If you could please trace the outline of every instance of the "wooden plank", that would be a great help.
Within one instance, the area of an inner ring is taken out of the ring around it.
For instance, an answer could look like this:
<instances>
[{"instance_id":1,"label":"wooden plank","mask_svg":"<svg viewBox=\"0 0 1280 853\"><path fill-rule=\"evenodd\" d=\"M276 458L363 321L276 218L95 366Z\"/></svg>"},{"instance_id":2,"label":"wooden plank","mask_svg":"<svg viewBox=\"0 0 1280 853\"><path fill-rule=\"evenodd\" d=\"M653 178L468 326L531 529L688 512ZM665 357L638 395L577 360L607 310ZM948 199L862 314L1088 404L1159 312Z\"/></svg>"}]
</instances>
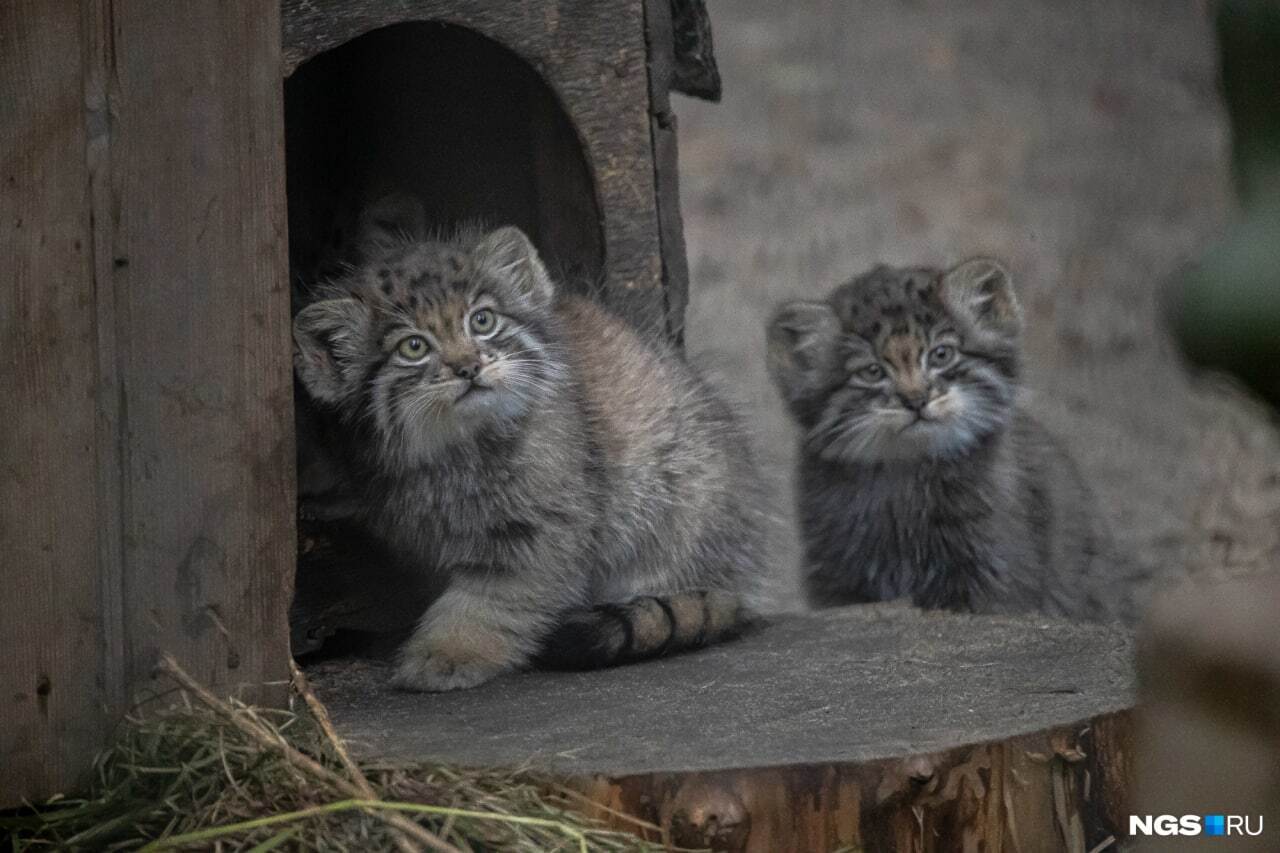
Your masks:
<instances>
[{"instance_id":1,"label":"wooden plank","mask_svg":"<svg viewBox=\"0 0 1280 853\"><path fill-rule=\"evenodd\" d=\"M381 0L282 0L285 71L291 74L301 63L362 34L399 22L432 20L466 27L511 49L545 78L574 125L591 169L604 239L605 285L617 305L652 305L661 312L662 267L648 98L647 52L645 43L643 0L553 0L543 3L493 3L482 0L427 0L423 2L385 2ZM659 314L657 326L666 324Z\"/></svg>"},{"instance_id":2,"label":"wooden plank","mask_svg":"<svg viewBox=\"0 0 1280 853\"><path fill-rule=\"evenodd\" d=\"M6 422L0 433L0 562L3 585L0 609L0 806L50 793L71 779L99 747L105 726L97 710L102 694L97 682L99 592L95 575L101 519L95 489L95 320L91 286L92 266L81 55L81 11L76 4L32 1L0 4L0 259L0 399Z\"/></svg>"},{"instance_id":3,"label":"wooden plank","mask_svg":"<svg viewBox=\"0 0 1280 853\"><path fill-rule=\"evenodd\" d=\"M720 100L722 93L722 82L714 55L711 24L705 0L668 0L669 15L672 19L674 58L674 71L671 88L691 96L715 102Z\"/></svg>"},{"instance_id":4,"label":"wooden plank","mask_svg":"<svg viewBox=\"0 0 1280 853\"><path fill-rule=\"evenodd\" d=\"M282 699L288 652L287 619L294 553L292 384L287 273L279 22L274 4L204 2L186 5L181 16L163 2L113 5L111 185L116 206L100 237L111 245L120 387L123 491L121 576L126 684L145 684L159 650L171 651L196 678L224 690L247 684L246 700Z\"/></svg>"},{"instance_id":5,"label":"wooden plank","mask_svg":"<svg viewBox=\"0 0 1280 853\"><path fill-rule=\"evenodd\" d=\"M982 617L917 611L897 606L866 606L782 618L737 642L659 661L589 673L525 673L502 678L470 691L438 695L398 693L387 687L391 667L377 662L343 660L314 665L307 671L338 726L369 758L402 761L446 761L475 766L535 765L562 775L600 801L665 827L683 846L767 851L863 845L866 850L962 849L964 839L992 850L1089 849L1123 828L1134 693L1132 636L1121 627L1077 624L1037 617Z\"/></svg>"},{"instance_id":6,"label":"wooden plank","mask_svg":"<svg viewBox=\"0 0 1280 853\"><path fill-rule=\"evenodd\" d=\"M674 52L672 10L669 0L645 0L649 74L650 120L654 165L655 201L658 214L667 333L678 345L683 345L685 312L688 300L689 274L680 204L678 172L677 121L670 103L670 93L677 77L677 64Z\"/></svg>"},{"instance_id":7,"label":"wooden plank","mask_svg":"<svg viewBox=\"0 0 1280 853\"><path fill-rule=\"evenodd\" d=\"M0 251L7 260L0 294L0 398L10 421L0 438L0 545L7 587L0 601L0 639L7 650L0 672L0 807L73 787L123 710L149 690L156 653L165 648L216 689L260 701L282 699L288 658L287 617L294 552L292 419L278 22L273 5L190 3L179 17L162 2L57 4L31 2L0 6Z\"/></svg>"},{"instance_id":8,"label":"wooden plank","mask_svg":"<svg viewBox=\"0 0 1280 853\"><path fill-rule=\"evenodd\" d=\"M112 101L117 96L112 6L87 1L81 5L84 94L84 123L87 135L84 153L89 192L89 221L93 230L92 289L95 315L97 378L95 393L98 530L98 615L101 638L97 681L102 693L99 711L126 708L130 689L125 676L126 661L123 595L124 549L121 513L125 503L124 455L127 443L122 440L127 406L123 404L114 280L116 261L108 234L116 204L111 178Z\"/></svg>"}]
</instances>

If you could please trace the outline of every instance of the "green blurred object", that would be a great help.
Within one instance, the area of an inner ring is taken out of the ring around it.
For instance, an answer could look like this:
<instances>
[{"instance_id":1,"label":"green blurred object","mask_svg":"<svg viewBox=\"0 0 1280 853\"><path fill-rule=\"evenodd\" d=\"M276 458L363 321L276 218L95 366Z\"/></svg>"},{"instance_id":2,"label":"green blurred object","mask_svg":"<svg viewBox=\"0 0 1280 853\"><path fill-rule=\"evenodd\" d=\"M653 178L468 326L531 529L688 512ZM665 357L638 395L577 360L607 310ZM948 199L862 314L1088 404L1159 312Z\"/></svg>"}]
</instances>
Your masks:
<instances>
[{"instance_id":1,"label":"green blurred object","mask_svg":"<svg viewBox=\"0 0 1280 853\"><path fill-rule=\"evenodd\" d=\"M1274 0L1223 0L1218 7L1217 22L1223 92L1231 121L1233 165L1236 188L1243 206L1243 218L1232 227L1225 241L1210 251L1177 282L1178 297L1173 319L1176 334L1187 356L1198 365L1229 371L1274 405L1280 405L1280 4Z\"/></svg>"}]
</instances>

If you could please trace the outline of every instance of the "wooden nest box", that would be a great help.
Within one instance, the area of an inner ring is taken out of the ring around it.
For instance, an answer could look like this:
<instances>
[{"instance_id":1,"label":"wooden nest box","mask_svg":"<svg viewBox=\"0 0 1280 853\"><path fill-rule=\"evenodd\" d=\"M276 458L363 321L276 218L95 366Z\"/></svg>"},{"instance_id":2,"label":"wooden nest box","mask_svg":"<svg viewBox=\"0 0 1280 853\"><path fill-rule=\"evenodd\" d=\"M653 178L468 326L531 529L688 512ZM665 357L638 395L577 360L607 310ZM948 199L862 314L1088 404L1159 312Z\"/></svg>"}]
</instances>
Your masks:
<instances>
[{"instance_id":1,"label":"wooden nest box","mask_svg":"<svg viewBox=\"0 0 1280 853\"><path fill-rule=\"evenodd\" d=\"M518 224L565 285L605 302L640 329L680 342L688 282L676 177L675 121L668 100L672 86L709 97L719 97L704 8L694 1L506 3L460 0L409 4L389 2L284 2L284 7L285 117L290 256L296 303L307 301L309 286L323 280L333 259L339 258L362 209L388 192L409 193L425 204L428 226L445 231L461 223ZM296 594L291 613L293 653L314 652L337 631L387 635L409 627L429 602L429 594L377 554L377 547L355 531L311 521L303 506ZM306 401L302 401L299 431L306 431Z\"/></svg>"},{"instance_id":2,"label":"wooden nest box","mask_svg":"<svg viewBox=\"0 0 1280 853\"><path fill-rule=\"evenodd\" d=\"M410 190L425 203L431 223L445 228L468 219L521 225L553 266L624 311L634 323L679 338L688 283L676 187L675 129L668 101L671 87L714 97L718 83L706 44L702 4L690 0L557 0L511 3L468 0L286 0L281 5L189 3L180 16L157 4L0 4L0 245L5 260L0 296L0 400L8 414L0 450L0 519L6 587L1 603L0 807L66 790L80 780L127 707L154 687L157 654L171 651L199 680L257 702L284 698L296 549L294 431L290 323L291 281L305 280L356 208L386 190Z\"/></svg>"},{"instance_id":3,"label":"wooden nest box","mask_svg":"<svg viewBox=\"0 0 1280 853\"><path fill-rule=\"evenodd\" d=\"M718 98L718 81L706 36L705 10L695 1L494 3L481 0L436 0L432 2L315 2L284 0L283 9L286 126L291 255L296 273L306 279L362 207L387 191L408 191L426 204L428 224L446 229L467 221L518 225L531 237L550 266L575 288L592 290L639 325L680 335L687 289L687 269L677 194L675 129L668 96L672 88Z\"/></svg>"}]
</instances>

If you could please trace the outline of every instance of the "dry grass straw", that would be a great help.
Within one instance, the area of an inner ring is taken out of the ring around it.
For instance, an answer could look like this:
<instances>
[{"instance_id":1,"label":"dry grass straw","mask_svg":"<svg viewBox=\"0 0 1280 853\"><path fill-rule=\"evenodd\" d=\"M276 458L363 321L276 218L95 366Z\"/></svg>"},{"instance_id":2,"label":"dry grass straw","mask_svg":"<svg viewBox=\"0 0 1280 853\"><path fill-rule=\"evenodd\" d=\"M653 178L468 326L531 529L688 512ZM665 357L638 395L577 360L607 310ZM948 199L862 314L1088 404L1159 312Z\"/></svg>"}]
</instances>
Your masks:
<instances>
[{"instance_id":1,"label":"dry grass straw","mask_svg":"<svg viewBox=\"0 0 1280 853\"><path fill-rule=\"evenodd\" d=\"M179 685L178 704L166 712L128 718L115 744L97 758L90 793L83 799L58 798L0 817L0 835L9 834L11 851L77 850L360 851L639 851L669 849L610 829L574 808L587 805L553 778L528 770L497 771L438 766L409 767L361 765L352 759L302 675L295 671L294 690L308 709L305 713L257 708L213 696L166 655L159 668Z\"/></svg>"}]
</instances>

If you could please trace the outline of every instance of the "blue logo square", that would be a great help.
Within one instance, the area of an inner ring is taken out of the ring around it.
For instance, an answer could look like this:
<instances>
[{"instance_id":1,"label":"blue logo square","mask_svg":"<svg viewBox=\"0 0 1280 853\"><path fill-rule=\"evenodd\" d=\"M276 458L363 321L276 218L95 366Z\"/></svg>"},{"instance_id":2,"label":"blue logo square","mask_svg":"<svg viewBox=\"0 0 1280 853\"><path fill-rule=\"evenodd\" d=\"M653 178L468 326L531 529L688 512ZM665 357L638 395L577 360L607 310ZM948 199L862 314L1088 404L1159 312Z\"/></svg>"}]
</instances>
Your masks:
<instances>
[{"instance_id":1,"label":"blue logo square","mask_svg":"<svg viewBox=\"0 0 1280 853\"><path fill-rule=\"evenodd\" d=\"M1219 815L1207 815L1204 819L1204 834L1208 836L1221 836L1225 835L1225 815L1217 814Z\"/></svg>"}]
</instances>

